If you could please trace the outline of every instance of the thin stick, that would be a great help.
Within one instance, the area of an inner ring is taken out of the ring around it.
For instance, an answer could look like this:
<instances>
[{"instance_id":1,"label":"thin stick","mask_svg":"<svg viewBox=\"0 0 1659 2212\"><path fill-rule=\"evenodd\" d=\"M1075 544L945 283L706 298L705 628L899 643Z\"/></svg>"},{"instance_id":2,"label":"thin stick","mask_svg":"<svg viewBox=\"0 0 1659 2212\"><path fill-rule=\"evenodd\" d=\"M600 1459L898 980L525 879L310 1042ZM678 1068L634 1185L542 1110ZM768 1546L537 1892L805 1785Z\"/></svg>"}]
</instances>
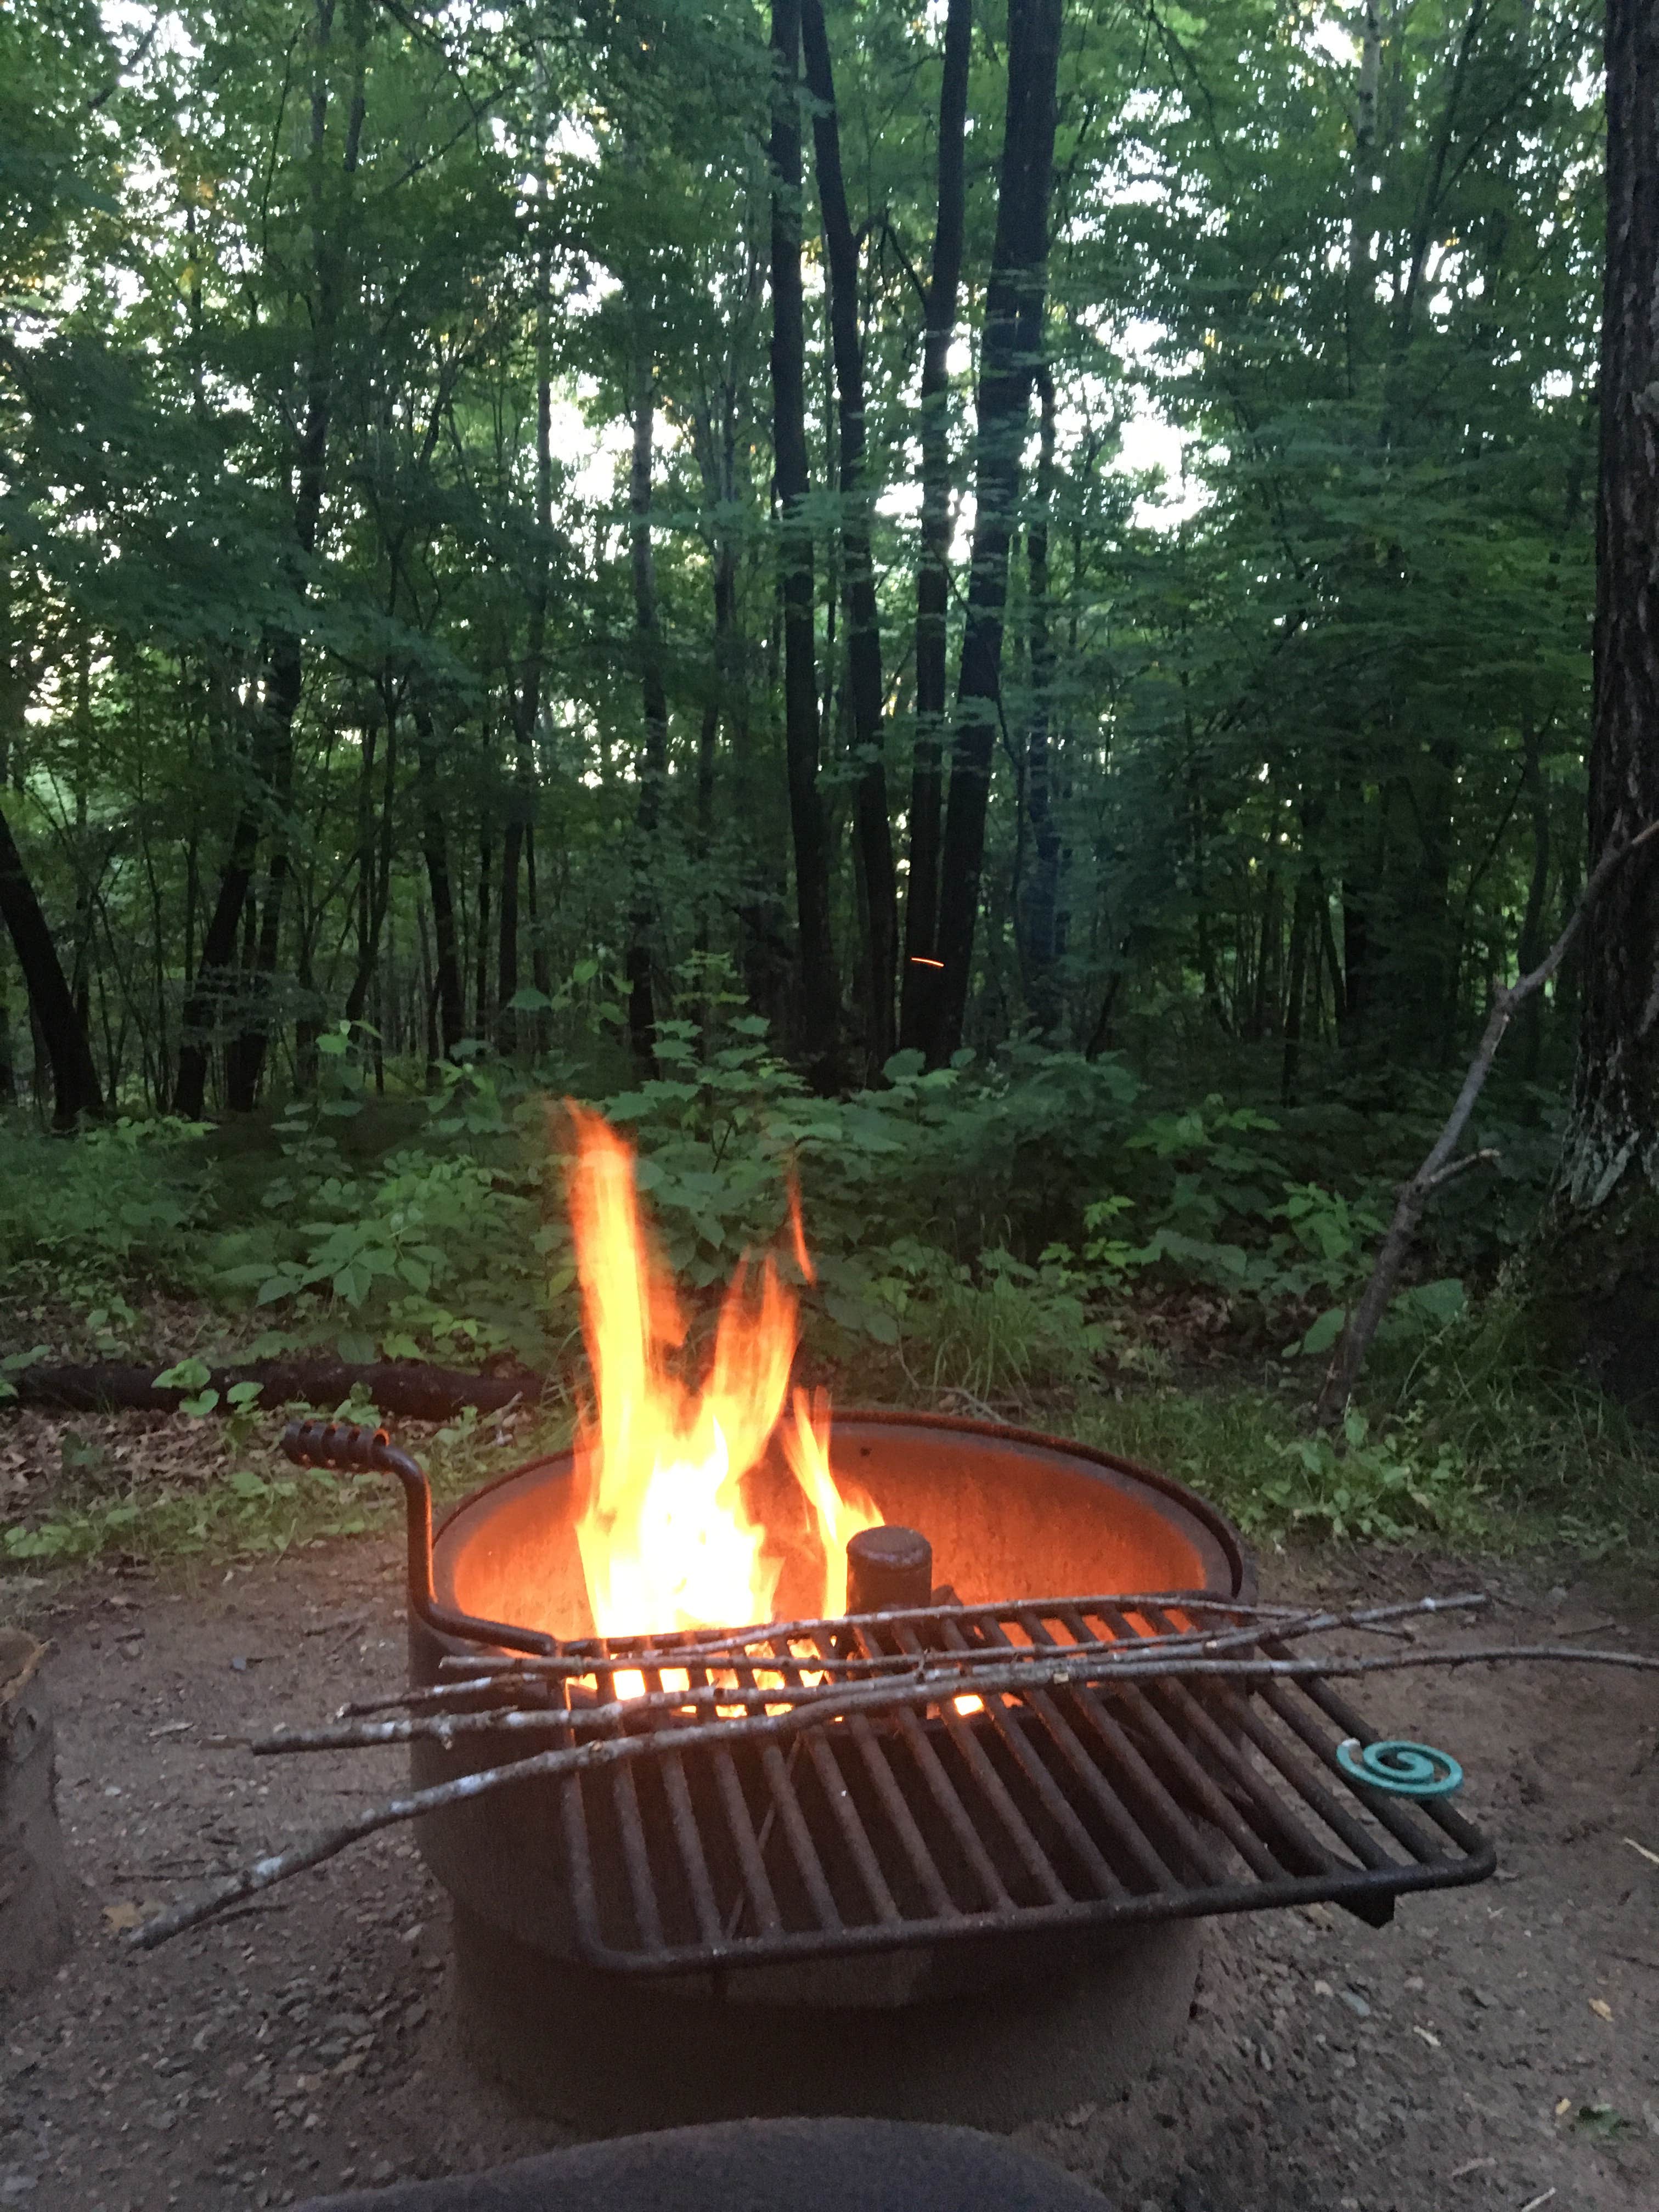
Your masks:
<instances>
[{"instance_id":1,"label":"thin stick","mask_svg":"<svg viewBox=\"0 0 1659 2212\"><path fill-rule=\"evenodd\" d=\"M1261 1621L1279 1633L1278 1624L1300 1621L1310 1614L1307 1607L1246 1605L1187 1591L1021 1598L1014 1602L978 1606L927 1605L830 1618L811 1617L719 1632L679 1644L647 1639L615 1648L594 1638L568 1644L556 1655L450 1656L441 1659L440 1667L477 1678L507 1674L582 1676L599 1671L636 1670L713 1663L740 1657L761 1664L781 1662L773 1654L754 1652L752 1646L857 1627L877 1631L950 1619L966 1626L981 1618L1003 1619L1012 1614L1060 1613L1145 1614L1155 1610L1223 1613L1239 1621ZM1358 1622L1482 1607L1492 1602L1487 1593L1473 1592L1446 1598L1431 1596L1337 1618ZM1187 1637L1196 1631L1171 1632Z\"/></svg>"},{"instance_id":2,"label":"thin stick","mask_svg":"<svg viewBox=\"0 0 1659 2212\"><path fill-rule=\"evenodd\" d=\"M1328 1430L1341 1419L1392 1296L1424 1206L1432 1193L1466 1169L1497 1155L1485 1151L1454 1161L1452 1155L1477 1102L1510 1022L1520 1006L1554 975L1582 927L1590 908L1620 866L1659 831L1657 821L1604 853L1587 881L1565 927L1536 969L1493 995L1486 1029L1450 1113L1428 1155L1413 1176L1399 1188L1395 1210L1364 1292L1346 1322L1324 1379L1314 1415L1316 1427Z\"/></svg>"},{"instance_id":3,"label":"thin stick","mask_svg":"<svg viewBox=\"0 0 1659 2212\"><path fill-rule=\"evenodd\" d=\"M898 1685L876 1682L842 1687L787 1712L609 1737L545 1752L398 1797L247 1865L192 1901L181 1903L149 1922L129 1938L136 1948L149 1949L291 1875L322 1863L369 1833L532 1778L561 1777L675 1752L790 1737L827 1719L881 1713L936 1701L940 1686L925 1680ZM1558 1661L1659 1672L1659 1657L1558 1645L1456 1648L1369 1656L1301 1660L1163 1658L1113 1669L1117 1679L1131 1681L1195 1677L1241 1680L1347 1677L1428 1667L1456 1667L1490 1662ZM1042 1664L1026 1661L975 1675L975 1689L988 1694L1028 1695L1032 1690L1094 1686L1100 1670L1097 1655L1077 1661L1044 1653Z\"/></svg>"},{"instance_id":4,"label":"thin stick","mask_svg":"<svg viewBox=\"0 0 1659 2212\"><path fill-rule=\"evenodd\" d=\"M441 1692L417 1692L339 1711L333 1724L307 1730L278 1729L250 1745L256 1755L369 1747L419 1739L449 1743L454 1737L501 1729L510 1733L568 1727L586 1729L702 1708L771 1711L782 1705L821 1701L840 1686L883 1674L890 1679L925 1680L944 1694L945 1685L962 1686L988 1668L1050 1666L1055 1647L1013 1648L1001 1645L953 1650L948 1667L931 1662L933 1654L877 1654L823 1661L748 1659L733 1662L752 1672L776 1672L787 1663L821 1674L815 1683L781 1681L772 1687L714 1684L640 1693L624 1699L578 1706L494 1707L479 1713L430 1713L427 1702ZM1118 1638L1057 1647L1067 1660L1094 1656L1101 1681L1175 1651L1200 1658L1250 1648L1261 1632L1255 1626L1223 1633L1177 1632L1136 1639ZM1484 1593L1471 1593L1455 1600L1429 1598L1340 1613L1310 1612L1273 1627L1275 1642L1346 1629L1394 1635L1388 1624L1402 1616L1489 1602ZM416 1717L388 1722L364 1720L368 1712L411 1710ZM456 1687L472 1694L500 1685L500 1676Z\"/></svg>"},{"instance_id":5,"label":"thin stick","mask_svg":"<svg viewBox=\"0 0 1659 2212\"><path fill-rule=\"evenodd\" d=\"M839 1680L913 1669L914 1659L905 1653L868 1653L831 1657L793 1652L781 1655L732 1646L676 1650L672 1668L664 1668L662 1654L627 1652L583 1664L568 1656L513 1662L459 1682L416 1688L343 1704L333 1717L341 1722L390 1711L422 1712L441 1709L497 1690L528 1687L540 1679L581 1680L623 1671L689 1671L693 1668L744 1666L771 1672L789 1665L822 1670ZM1286 1640L1339 1627L1395 1638L1405 1632L1392 1624L1406 1617L1485 1607L1492 1601L1486 1592L1472 1592L1449 1598L1431 1597L1342 1613L1273 1608L1268 1625L1275 1639ZM1098 1650L1115 1659L1170 1648L1218 1650L1255 1641L1261 1628L1254 1625L1227 1632L1196 1630L1168 1631L1138 1638L1104 1638L1063 1649ZM1006 1657L1006 1647L988 1646L959 1655L970 1663ZM818 1640L846 1625L839 1620L813 1622ZM669 1708L686 1702L683 1693L665 1692L653 1695ZM890 1624L909 1618L902 1613L856 1618ZM651 1711L651 1696L629 1700L630 1712ZM1153 1604L1153 1600L1126 1601L1120 1609L1132 1612ZM787 1632L781 1629L757 1641L781 1641ZM941 1617L937 1611L924 1617L933 1623Z\"/></svg>"}]
</instances>

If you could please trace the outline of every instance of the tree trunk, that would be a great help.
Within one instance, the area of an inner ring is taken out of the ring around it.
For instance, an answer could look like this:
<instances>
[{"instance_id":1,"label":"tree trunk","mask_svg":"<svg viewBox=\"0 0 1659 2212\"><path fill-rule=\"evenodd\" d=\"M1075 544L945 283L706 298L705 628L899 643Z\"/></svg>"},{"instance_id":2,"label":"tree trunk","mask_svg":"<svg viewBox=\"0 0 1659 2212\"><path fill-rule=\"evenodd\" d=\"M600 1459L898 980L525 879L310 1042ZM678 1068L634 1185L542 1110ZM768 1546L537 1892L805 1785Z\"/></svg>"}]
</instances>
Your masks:
<instances>
[{"instance_id":1,"label":"tree trunk","mask_svg":"<svg viewBox=\"0 0 1659 2212\"><path fill-rule=\"evenodd\" d=\"M431 714L417 702L415 707L422 840L432 914L434 965L442 1057L447 1060L465 1034L465 1005L444 815L438 787L436 740Z\"/></svg>"},{"instance_id":2,"label":"tree trunk","mask_svg":"<svg viewBox=\"0 0 1659 2212\"><path fill-rule=\"evenodd\" d=\"M805 507L809 489L805 404L805 338L801 264L802 178L799 81L801 0L772 0L771 39L774 79L771 137L773 324L771 346L775 479L781 518L779 532L783 622L786 758L795 864L800 970L800 1045L816 1087L831 1088L836 1079L838 1000L830 924L829 837L818 783L819 735L815 666L812 528Z\"/></svg>"},{"instance_id":3,"label":"tree trunk","mask_svg":"<svg viewBox=\"0 0 1659 2212\"><path fill-rule=\"evenodd\" d=\"M865 908L864 1012L867 1073L877 1076L896 1048L894 1000L897 932L896 887L884 757L881 642L871 541L869 495L865 487L866 420L863 362L858 308L858 251L846 201L831 62L821 0L801 0L805 82L813 98L816 168L825 243L832 347L839 402L840 514L847 619L855 837Z\"/></svg>"},{"instance_id":4,"label":"tree trunk","mask_svg":"<svg viewBox=\"0 0 1659 2212\"><path fill-rule=\"evenodd\" d=\"M928 1050L934 1063L947 1060L962 1043L980 888L993 750L1000 710L1000 666L1011 538L1016 517L1031 380L1041 354L1062 0L1010 0L1006 112L996 232L987 299L978 393L975 526L951 773L942 852L938 957L943 963L939 1012Z\"/></svg>"},{"instance_id":5,"label":"tree trunk","mask_svg":"<svg viewBox=\"0 0 1659 2212\"><path fill-rule=\"evenodd\" d=\"M381 937L390 904L397 769L396 695L388 684L385 700L386 722L382 799L377 825L369 804L368 785L373 766L372 756L366 746L363 829L360 854L359 943L357 965L343 1009L348 1021L360 1021L379 960Z\"/></svg>"},{"instance_id":6,"label":"tree trunk","mask_svg":"<svg viewBox=\"0 0 1659 2212\"><path fill-rule=\"evenodd\" d=\"M1541 772L1543 730L1529 710L1523 718L1523 789L1528 800L1533 834L1533 860L1527 901L1519 935L1517 965L1523 975L1537 965L1546 948L1545 920L1551 861L1551 814L1548 790ZM1521 1016L1522 1072L1529 1081L1536 1078L1541 1054L1543 994L1540 992L1528 1000Z\"/></svg>"},{"instance_id":7,"label":"tree trunk","mask_svg":"<svg viewBox=\"0 0 1659 2212\"><path fill-rule=\"evenodd\" d=\"M1050 1036L1059 1024L1060 1007L1054 972L1061 841L1053 807L1050 732L1054 662L1049 609L1049 531L1054 489L1056 407L1053 380L1045 365L1038 373L1041 433L1036 504L1027 532L1032 713L1026 743L1025 799L1033 848L1033 865L1019 916L1023 977L1027 1001L1042 1036Z\"/></svg>"},{"instance_id":8,"label":"tree trunk","mask_svg":"<svg viewBox=\"0 0 1659 2212\"><path fill-rule=\"evenodd\" d=\"M1601 434L1593 726L1589 765L1589 850L1591 866L1609 847L1659 817L1659 14L1642 0L1608 0L1607 16L1607 235L1601 371ZM1562 1194L1573 1214L1599 1209L1623 1183L1659 1175L1659 864L1644 853L1620 872L1591 915L1586 931L1579 1050L1562 1164Z\"/></svg>"},{"instance_id":9,"label":"tree trunk","mask_svg":"<svg viewBox=\"0 0 1659 2212\"><path fill-rule=\"evenodd\" d=\"M497 1047L504 1054L515 1052L519 1041L516 1012L512 1004L519 988L519 881L526 836L535 816L534 741L539 717L550 582L551 526L551 239L544 205L548 185L542 176L537 204L541 214L537 270L538 429L535 525L526 647L514 704L515 760L504 842L499 914Z\"/></svg>"},{"instance_id":10,"label":"tree trunk","mask_svg":"<svg viewBox=\"0 0 1659 2212\"><path fill-rule=\"evenodd\" d=\"M284 562L287 583L297 601L307 595L305 565L315 550L325 487L327 450L335 393L334 363L347 265L349 232L364 121L368 17L366 0L350 0L354 64L352 94L343 151L339 204L329 210L323 159L329 98L328 70L337 0L315 0L314 61L310 115L310 216L313 284L312 353L307 372L306 409L296 450L293 540L298 556ZM293 724L303 684L303 654L298 633L282 629L268 640L258 764L259 790L239 818L185 1024L196 1033L181 1048L174 1109L190 1118L200 1117L204 1094L209 1041L200 1034L226 989L230 961L251 881L253 857L262 828L272 837L266 902L253 969L264 983L274 971L287 872L285 814L292 781ZM251 1106L257 1091L268 1043L263 1017L257 1013L228 1055L228 1091L233 1106Z\"/></svg>"},{"instance_id":11,"label":"tree trunk","mask_svg":"<svg viewBox=\"0 0 1659 2212\"><path fill-rule=\"evenodd\" d=\"M1601 416L1593 721L1589 781L1589 864L1659 818L1659 15L1648 0L1607 0L1607 220L1600 387ZM1645 849L1619 868L1590 912L1584 933L1578 1052L1561 1160L1546 1232L1552 1300L1570 1299L1579 1327L1566 1337L1616 1394L1656 1402L1652 1348L1659 1310L1659 861Z\"/></svg>"},{"instance_id":12,"label":"tree trunk","mask_svg":"<svg viewBox=\"0 0 1659 2212\"><path fill-rule=\"evenodd\" d=\"M55 1127L71 1129L81 1116L103 1117L106 1103L85 1030L36 894L3 811L0 807L0 916L7 927L24 979L38 1034L52 1067Z\"/></svg>"},{"instance_id":13,"label":"tree trunk","mask_svg":"<svg viewBox=\"0 0 1659 2212\"><path fill-rule=\"evenodd\" d=\"M929 279L925 299L920 416L921 496L915 642L915 715L908 833L908 863L899 1042L907 1048L924 1048L938 1019L939 967L937 954L942 748L946 702L951 485L948 355L956 328L965 227L965 124L971 44L972 0L948 0L939 113L936 223Z\"/></svg>"},{"instance_id":14,"label":"tree trunk","mask_svg":"<svg viewBox=\"0 0 1659 2212\"><path fill-rule=\"evenodd\" d=\"M664 682L654 561L651 537L652 475L656 402L650 307L643 301L635 307L632 399L633 435L629 497L629 529L635 636L641 679L643 730L626 957L630 1043L636 1065L643 1074L655 1073L652 943L660 809L668 759L668 711Z\"/></svg>"}]
</instances>

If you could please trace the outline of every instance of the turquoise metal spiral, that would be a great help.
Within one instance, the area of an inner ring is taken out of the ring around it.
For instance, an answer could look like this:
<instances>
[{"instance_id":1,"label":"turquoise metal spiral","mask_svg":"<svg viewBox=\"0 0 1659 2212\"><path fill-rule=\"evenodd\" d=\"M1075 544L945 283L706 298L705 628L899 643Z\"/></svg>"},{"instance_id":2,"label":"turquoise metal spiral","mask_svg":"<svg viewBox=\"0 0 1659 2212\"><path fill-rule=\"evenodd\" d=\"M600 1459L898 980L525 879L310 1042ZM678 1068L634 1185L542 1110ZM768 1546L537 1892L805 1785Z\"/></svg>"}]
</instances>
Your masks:
<instances>
[{"instance_id":1,"label":"turquoise metal spiral","mask_svg":"<svg viewBox=\"0 0 1659 2212\"><path fill-rule=\"evenodd\" d=\"M1382 1740L1362 1746L1357 1738L1349 1738L1340 1743L1335 1755L1340 1768L1352 1778L1382 1791L1419 1798L1432 1798L1451 1794L1461 1787L1464 1778L1462 1768L1449 1754L1435 1747L1407 1740Z\"/></svg>"}]
</instances>

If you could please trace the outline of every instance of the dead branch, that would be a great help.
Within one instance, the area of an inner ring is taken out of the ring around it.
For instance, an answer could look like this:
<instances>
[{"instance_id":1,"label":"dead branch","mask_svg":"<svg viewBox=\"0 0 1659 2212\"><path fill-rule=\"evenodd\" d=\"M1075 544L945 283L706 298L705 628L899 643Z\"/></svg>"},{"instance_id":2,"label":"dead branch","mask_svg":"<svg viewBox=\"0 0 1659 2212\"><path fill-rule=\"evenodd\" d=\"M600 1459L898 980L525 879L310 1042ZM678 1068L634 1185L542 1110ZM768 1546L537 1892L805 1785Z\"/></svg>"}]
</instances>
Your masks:
<instances>
[{"instance_id":1,"label":"dead branch","mask_svg":"<svg viewBox=\"0 0 1659 2212\"><path fill-rule=\"evenodd\" d=\"M1348 1317L1325 1376L1313 1416L1316 1428L1328 1431L1341 1419L1395 1290L1425 1205L1436 1190L1471 1167L1496 1157L1490 1150L1452 1158L1510 1021L1520 1006L1553 977L1576 939L1592 906L1623 861L1659 832L1657 821L1604 853L1588 879L1567 924L1537 968L1494 994L1485 1031L1448 1119L1419 1169L1399 1190L1395 1211L1358 1304Z\"/></svg>"},{"instance_id":2,"label":"dead branch","mask_svg":"<svg viewBox=\"0 0 1659 2212\"><path fill-rule=\"evenodd\" d=\"M662 1755L665 1732L655 1729L555 1748L397 1797L258 1860L149 1921L128 1939L137 1948L150 1949L294 1875L321 1863L370 1833L530 1779L562 1777ZM1659 1672L1659 1656L1543 1644L1452 1647L1361 1657L1205 1659L1172 1654L1110 1669L1114 1680L1326 1679L1501 1662L1562 1662ZM787 1712L688 1724L671 1731L675 1752L791 1738L830 1719L869 1717L928 1705L964 1679L953 1668L947 1679L848 1685ZM1097 1652L1068 1658L1062 1650L1034 1652L971 1677L981 1696L1028 1696L1035 1692L1098 1687L1102 1665Z\"/></svg>"}]
</instances>

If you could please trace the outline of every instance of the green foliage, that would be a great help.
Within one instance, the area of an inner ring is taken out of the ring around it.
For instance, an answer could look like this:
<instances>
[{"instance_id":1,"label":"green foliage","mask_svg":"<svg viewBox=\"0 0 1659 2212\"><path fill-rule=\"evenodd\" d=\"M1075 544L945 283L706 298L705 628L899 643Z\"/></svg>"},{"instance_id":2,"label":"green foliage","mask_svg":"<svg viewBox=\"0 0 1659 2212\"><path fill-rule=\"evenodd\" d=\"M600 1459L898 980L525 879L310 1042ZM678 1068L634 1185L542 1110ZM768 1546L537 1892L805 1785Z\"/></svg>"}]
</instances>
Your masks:
<instances>
[{"instance_id":1,"label":"green foliage","mask_svg":"<svg viewBox=\"0 0 1659 2212\"><path fill-rule=\"evenodd\" d=\"M117 1293L142 1278L154 1288L193 1288L204 1248L199 1232L212 1216L215 1178L195 1142L201 1132L188 1123L122 1119L107 1127L90 1130L73 1143L61 1144L0 1127L0 1271L32 1277L58 1295L102 1307L100 1327L127 1308Z\"/></svg>"}]
</instances>

